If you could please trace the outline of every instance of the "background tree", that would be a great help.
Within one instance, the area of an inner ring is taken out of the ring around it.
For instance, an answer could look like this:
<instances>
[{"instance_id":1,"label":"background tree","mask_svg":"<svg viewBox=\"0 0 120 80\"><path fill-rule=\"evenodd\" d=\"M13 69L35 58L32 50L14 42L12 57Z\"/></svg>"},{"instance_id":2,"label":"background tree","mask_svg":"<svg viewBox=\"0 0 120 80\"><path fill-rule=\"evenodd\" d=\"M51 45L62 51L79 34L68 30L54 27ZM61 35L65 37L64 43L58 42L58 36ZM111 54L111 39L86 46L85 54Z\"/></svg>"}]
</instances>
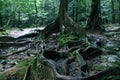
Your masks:
<instances>
[{"instance_id":1,"label":"background tree","mask_svg":"<svg viewBox=\"0 0 120 80\"><path fill-rule=\"evenodd\" d=\"M36 0L34 0L35 10L35 22L37 28L37 22L38 14L38 10Z\"/></svg>"},{"instance_id":2,"label":"background tree","mask_svg":"<svg viewBox=\"0 0 120 80\"><path fill-rule=\"evenodd\" d=\"M59 9L59 0L30 0L1 0L2 3L4 8L0 10L1 11L3 26L8 27L19 27L17 26L26 27L36 27L36 10L35 6L37 6L37 25L39 26L44 25L44 26L49 24L50 23L54 20L56 19ZM85 27L86 25L86 19L87 21L89 14L90 16L91 6L90 8L92 0L69 0L68 8L67 12L68 11L69 16L81 26ZM119 21L119 12L117 11L119 6L119 0L113 0L114 6L114 14L112 11L112 0L100 0L101 3L99 4L100 16L104 23L103 24L109 23L113 22L112 15L112 14L116 15L115 22L116 23L120 22ZM36 1L36 5L35 2L35 1ZM34 7L31 7L32 6Z\"/></svg>"},{"instance_id":3,"label":"background tree","mask_svg":"<svg viewBox=\"0 0 120 80\"><path fill-rule=\"evenodd\" d=\"M112 13L112 23L115 23L115 19L116 21L115 17L115 13L114 2L116 1L112 0L111 1Z\"/></svg>"},{"instance_id":4,"label":"background tree","mask_svg":"<svg viewBox=\"0 0 120 80\"><path fill-rule=\"evenodd\" d=\"M2 16L0 12L0 27L3 27L2 23L3 25L2 20Z\"/></svg>"},{"instance_id":5,"label":"background tree","mask_svg":"<svg viewBox=\"0 0 120 80\"><path fill-rule=\"evenodd\" d=\"M0 12L0 27L3 27L3 24L1 11ZM1 0L0 2L0 11L2 8L2 4L3 4Z\"/></svg>"},{"instance_id":6,"label":"background tree","mask_svg":"<svg viewBox=\"0 0 120 80\"><path fill-rule=\"evenodd\" d=\"M100 0L92 0L91 11L90 15L87 22L88 30L93 31L91 32L101 31L101 26L100 28L101 23L100 12L100 7L99 9L100 5Z\"/></svg>"},{"instance_id":7,"label":"background tree","mask_svg":"<svg viewBox=\"0 0 120 80\"><path fill-rule=\"evenodd\" d=\"M79 6L79 2L80 1L76 0L76 19L75 20L77 23L78 19L78 13L79 15L78 11L78 6L79 8L78 4Z\"/></svg>"},{"instance_id":8,"label":"background tree","mask_svg":"<svg viewBox=\"0 0 120 80\"><path fill-rule=\"evenodd\" d=\"M118 15L118 21L120 25L120 15L119 17L120 9L120 0L118 0L118 12L119 10Z\"/></svg>"}]
</instances>

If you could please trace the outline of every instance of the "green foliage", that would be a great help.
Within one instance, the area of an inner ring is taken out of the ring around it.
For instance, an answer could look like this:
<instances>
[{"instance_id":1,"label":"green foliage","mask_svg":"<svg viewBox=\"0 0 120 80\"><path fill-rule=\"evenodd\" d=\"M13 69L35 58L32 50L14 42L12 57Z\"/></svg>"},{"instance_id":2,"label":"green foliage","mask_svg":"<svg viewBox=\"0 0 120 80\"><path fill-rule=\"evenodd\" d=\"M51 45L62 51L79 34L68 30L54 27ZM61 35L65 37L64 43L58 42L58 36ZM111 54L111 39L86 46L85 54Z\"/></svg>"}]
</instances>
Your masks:
<instances>
[{"instance_id":1,"label":"green foliage","mask_svg":"<svg viewBox=\"0 0 120 80\"><path fill-rule=\"evenodd\" d=\"M0 11L2 9L3 3L4 2L0 1Z\"/></svg>"},{"instance_id":2,"label":"green foliage","mask_svg":"<svg viewBox=\"0 0 120 80\"><path fill-rule=\"evenodd\" d=\"M5 31L2 31L1 30L0 35L6 35L9 34Z\"/></svg>"},{"instance_id":3,"label":"green foliage","mask_svg":"<svg viewBox=\"0 0 120 80\"><path fill-rule=\"evenodd\" d=\"M86 21L90 13L91 7L91 0L78 0L78 3L77 0L72 0L69 4L68 11L69 15L73 18L72 19L76 21L75 17L76 19L76 14L78 15L77 18L78 16L78 21L77 22L82 26L86 26ZM78 10L76 9L78 6Z\"/></svg>"},{"instance_id":4,"label":"green foliage","mask_svg":"<svg viewBox=\"0 0 120 80\"><path fill-rule=\"evenodd\" d=\"M76 55L77 51L78 50L74 50L74 51L70 53L70 56L72 56Z\"/></svg>"},{"instance_id":5,"label":"green foliage","mask_svg":"<svg viewBox=\"0 0 120 80\"><path fill-rule=\"evenodd\" d=\"M95 66L94 70L95 69L97 71L101 71L106 67L102 66Z\"/></svg>"},{"instance_id":6,"label":"green foliage","mask_svg":"<svg viewBox=\"0 0 120 80\"><path fill-rule=\"evenodd\" d=\"M9 24L6 26L17 27L20 25L22 27L33 27L37 24L38 26L45 25L49 24L50 23L54 20L56 19L58 13L59 7L59 0L36 0L37 9L37 23L35 22L36 16L36 12L35 7L34 0L0 0L0 12L2 15L4 25ZM77 22L82 26L86 26L86 22L90 14L91 8L91 1L93 0L78 0L78 3L77 0L70 0L69 3L68 12L71 17L76 21L76 17L78 18ZM101 18L103 21L107 21L108 20L109 22L112 21L112 16L111 18L112 13L111 4L111 0L101 0ZM119 1L116 0L114 1L115 5L115 11L119 11ZM119 12L115 12L117 21L119 18ZM78 16L75 15L77 14ZM77 8L78 6L78 10Z\"/></svg>"},{"instance_id":7,"label":"green foliage","mask_svg":"<svg viewBox=\"0 0 120 80\"><path fill-rule=\"evenodd\" d=\"M30 63L29 62L35 58L30 58L32 59L26 59L18 62L18 64L16 65L17 66L12 69L7 71L8 72L4 71L6 72L1 72L0 75L0 80L11 80L9 78L13 76L17 76L16 77L17 80L22 80L24 76L27 69L27 67Z\"/></svg>"},{"instance_id":8,"label":"green foliage","mask_svg":"<svg viewBox=\"0 0 120 80\"><path fill-rule=\"evenodd\" d=\"M59 41L60 45L67 45L68 42L77 38L77 36L75 36L75 35L71 33L72 34L60 34L58 38L58 43Z\"/></svg>"},{"instance_id":9,"label":"green foliage","mask_svg":"<svg viewBox=\"0 0 120 80\"><path fill-rule=\"evenodd\" d=\"M33 26L32 27L36 25L35 18L36 20L36 12L34 0L3 0L5 1L1 0L0 1L0 12L2 15L3 21L3 25L13 27L19 27L17 26L25 27L29 27ZM57 15L59 2L55 0L36 0L37 10L38 8L37 13L37 24L38 26L45 25L53 21L53 19L55 19Z\"/></svg>"}]
</instances>

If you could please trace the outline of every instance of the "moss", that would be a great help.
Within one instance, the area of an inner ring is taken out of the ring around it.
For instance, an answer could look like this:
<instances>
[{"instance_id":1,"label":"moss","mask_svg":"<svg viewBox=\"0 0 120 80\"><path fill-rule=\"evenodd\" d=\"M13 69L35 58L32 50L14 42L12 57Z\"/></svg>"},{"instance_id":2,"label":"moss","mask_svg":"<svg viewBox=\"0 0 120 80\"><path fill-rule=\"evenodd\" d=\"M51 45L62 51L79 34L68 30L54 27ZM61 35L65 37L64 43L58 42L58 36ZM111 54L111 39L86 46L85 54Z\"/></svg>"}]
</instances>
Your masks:
<instances>
[{"instance_id":1,"label":"moss","mask_svg":"<svg viewBox=\"0 0 120 80\"><path fill-rule=\"evenodd\" d=\"M4 73L0 73L0 80L6 80L7 78L6 79L7 73L5 71Z\"/></svg>"},{"instance_id":2,"label":"moss","mask_svg":"<svg viewBox=\"0 0 120 80\"><path fill-rule=\"evenodd\" d=\"M6 71L2 73L0 73L0 80L13 80L11 79L15 78L15 80L23 80L24 77L27 71L29 65L31 65L31 70L30 73L31 71L30 75L30 79L33 80L37 79L38 80L55 80L54 74L53 73L50 67L48 67L40 63L37 63L37 67L36 68L34 62L36 58L34 57L30 59L23 60L19 62L18 63L13 69Z\"/></svg>"},{"instance_id":3,"label":"moss","mask_svg":"<svg viewBox=\"0 0 120 80\"><path fill-rule=\"evenodd\" d=\"M0 73L0 80L5 80L9 79L13 76L16 76L18 78L15 80L19 80L17 79L21 80L22 79L24 75L26 70L27 70L27 67L31 59L25 59L27 60L23 60L19 62L18 63L15 67L11 68L11 69L4 72Z\"/></svg>"},{"instance_id":4,"label":"moss","mask_svg":"<svg viewBox=\"0 0 120 80\"><path fill-rule=\"evenodd\" d=\"M40 64L38 70L39 73L37 74L42 76L38 76L39 80L56 80L54 76L54 74L50 67L48 67L42 64Z\"/></svg>"}]
</instances>

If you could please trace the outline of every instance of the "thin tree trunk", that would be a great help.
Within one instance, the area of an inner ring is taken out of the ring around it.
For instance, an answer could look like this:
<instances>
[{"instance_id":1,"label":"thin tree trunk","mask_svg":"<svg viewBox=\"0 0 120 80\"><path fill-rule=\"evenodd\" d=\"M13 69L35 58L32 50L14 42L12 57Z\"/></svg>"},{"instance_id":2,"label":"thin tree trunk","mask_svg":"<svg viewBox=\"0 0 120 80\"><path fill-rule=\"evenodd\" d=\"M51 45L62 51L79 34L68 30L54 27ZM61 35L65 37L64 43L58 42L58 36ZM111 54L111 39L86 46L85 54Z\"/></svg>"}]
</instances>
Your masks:
<instances>
[{"instance_id":1,"label":"thin tree trunk","mask_svg":"<svg viewBox=\"0 0 120 80\"><path fill-rule=\"evenodd\" d=\"M115 13L114 4L114 0L111 0L111 4L112 10L112 23L115 23L115 19L116 21L115 17Z\"/></svg>"},{"instance_id":2,"label":"thin tree trunk","mask_svg":"<svg viewBox=\"0 0 120 80\"><path fill-rule=\"evenodd\" d=\"M35 17L35 24L37 28L37 23L38 11L37 7L36 0L34 0L35 12L36 10Z\"/></svg>"},{"instance_id":3,"label":"thin tree trunk","mask_svg":"<svg viewBox=\"0 0 120 80\"><path fill-rule=\"evenodd\" d=\"M72 9L74 10L72 10L73 14L72 12L73 18L73 20L75 20L74 17L75 13L74 9L75 11L74 4Z\"/></svg>"},{"instance_id":4,"label":"thin tree trunk","mask_svg":"<svg viewBox=\"0 0 120 80\"><path fill-rule=\"evenodd\" d=\"M78 0L76 0L76 23L78 20Z\"/></svg>"},{"instance_id":5,"label":"thin tree trunk","mask_svg":"<svg viewBox=\"0 0 120 80\"><path fill-rule=\"evenodd\" d=\"M11 18L9 18L6 25L3 27L7 27L9 24L11 20Z\"/></svg>"},{"instance_id":6,"label":"thin tree trunk","mask_svg":"<svg viewBox=\"0 0 120 80\"><path fill-rule=\"evenodd\" d=\"M21 12L19 10L18 15L18 22L19 20L18 25L20 29L21 26L21 20L20 15L21 17Z\"/></svg>"},{"instance_id":7,"label":"thin tree trunk","mask_svg":"<svg viewBox=\"0 0 120 80\"><path fill-rule=\"evenodd\" d=\"M100 14L99 12L100 16L101 19L101 0L99 0L99 4L98 8L99 6L99 10Z\"/></svg>"},{"instance_id":8,"label":"thin tree trunk","mask_svg":"<svg viewBox=\"0 0 120 80\"><path fill-rule=\"evenodd\" d=\"M118 0L119 6L119 12L120 14L120 0ZM118 13L119 25L120 23L120 16Z\"/></svg>"},{"instance_id":9,"label":"thin tree trunk","mask_svg":"<svg viewBox=\"0 0 120 80\"><path fill-rule=\"evenodd\" d=\"M0 12L0 28L3 27L2 16Z\"/></svg>"}]
</instances>

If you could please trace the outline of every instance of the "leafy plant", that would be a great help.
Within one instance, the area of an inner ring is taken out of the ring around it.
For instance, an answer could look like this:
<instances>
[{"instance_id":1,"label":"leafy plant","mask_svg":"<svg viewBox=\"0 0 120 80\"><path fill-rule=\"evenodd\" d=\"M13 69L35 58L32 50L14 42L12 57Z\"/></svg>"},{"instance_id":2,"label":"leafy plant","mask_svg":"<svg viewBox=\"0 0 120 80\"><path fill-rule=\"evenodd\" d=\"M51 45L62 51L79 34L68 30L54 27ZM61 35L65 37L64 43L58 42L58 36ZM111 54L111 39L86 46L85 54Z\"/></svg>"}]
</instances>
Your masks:
<instances>
[{"instance_id":1,"label":"leafy plant","mask_svg":"<svg viewBox=\"0 0 120 80\"><path fill-rule=\"evenodd\" d=\"M5 31L2 31L1 30L0 35L6 35L9 34Z\"/></svg>"},{"instance_id":2,"label":"leafy plant","mask_svg":"<svg viewBox=\"0 0 120 80\"><path fill-rule=\"evenodd\" d=\"M78 37L71 33L69 34L60 34L58 38L58 43L59 41L60 45L64 45L62 46L67 45L68 42L77 38Z\"/></svg>"}]
</instances>

